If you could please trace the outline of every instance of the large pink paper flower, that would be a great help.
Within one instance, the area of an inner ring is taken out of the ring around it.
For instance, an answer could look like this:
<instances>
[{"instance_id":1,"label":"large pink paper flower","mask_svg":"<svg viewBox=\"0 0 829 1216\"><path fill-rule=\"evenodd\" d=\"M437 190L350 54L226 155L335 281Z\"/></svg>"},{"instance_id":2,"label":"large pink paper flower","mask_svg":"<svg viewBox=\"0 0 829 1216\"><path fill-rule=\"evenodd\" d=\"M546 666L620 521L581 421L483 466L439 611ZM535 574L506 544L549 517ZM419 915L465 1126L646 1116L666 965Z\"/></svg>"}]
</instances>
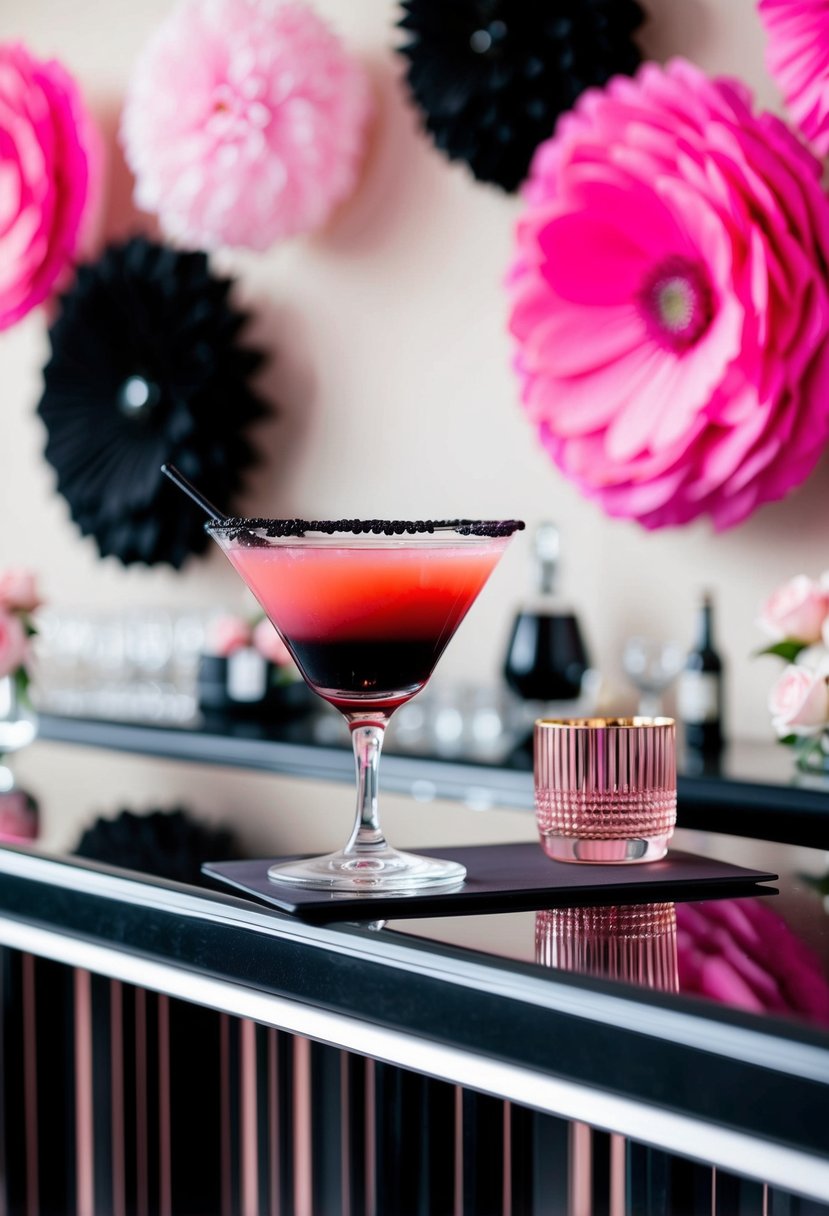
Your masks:
<instances>
[{"instance_id":1,"label":"large pink paper flower","mask_svg":"<svg viewBox=\"0 0 829 1216\"><path fill-rule=\"evenodd\" d=\"M145 210L157 213L166 234L179 242L204 249L225 245L264 250L280 239L318 228L354 187L363 153L371 95L364 71L312 9L294 0L275 5L271 0L182 0L158 29L140 56L128 92L120 131L128 162L136 176L136 203Z\"/></svg>"},{"instance_id":2,"label":"large pink paper flower","mask_svg":"<svg viewBox=\"0 0 829 1216\"><path fill-rule=\"evenodd\" d=\"M51 294L82 245L98 200L101 160L99 138L72 78L56 61L39 62L21 44L0 44L0 331L12 325Z\"/></svg>"},{"instance_id":3,"label":"large pink paper flower","mask_svg":"<svg viewBox=\"0 0 829 1216\"><path fill-rule=\"evenodd\" d=\"M719 529L734 525L767 500L780 499L811 472L829 435L829 204L820 187L820 165L775 116L752 113L749 92L737 82L710 79L688 62L675 60L663 68L646 64L633 79L618 76L602 91L590 90L536 153L526 191L527 210L517 230L517 253L511 276L511 329L520 344L517 357L526 408L555 464L611 515L635 518L648 528L682 524L708 512Z\"/></svg>"},{"instance_id":4,"label":"large pink paper flower","mask_svg":"<svg viewBox=\"0 0 829 1216\"><path fill-rule=\"evenodd\" d=\"M766 62L770 73L778 84L792 118L817 153L824 157L829 151L829 4L824 0L759 0L759 13L767 34Z\"/></svg>"}]
</instances>

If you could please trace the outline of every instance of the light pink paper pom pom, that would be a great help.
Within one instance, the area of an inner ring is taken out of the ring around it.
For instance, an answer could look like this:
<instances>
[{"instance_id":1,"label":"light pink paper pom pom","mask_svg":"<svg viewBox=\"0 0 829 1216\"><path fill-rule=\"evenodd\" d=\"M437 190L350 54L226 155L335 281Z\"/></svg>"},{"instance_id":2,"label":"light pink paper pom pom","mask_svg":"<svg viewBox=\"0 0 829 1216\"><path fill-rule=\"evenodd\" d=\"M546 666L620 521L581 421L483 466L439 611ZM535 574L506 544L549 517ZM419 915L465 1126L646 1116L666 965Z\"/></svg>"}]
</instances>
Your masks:
<instances>
[{"instance_id":1,"label":"light pink paper pom pom","mask_svg":"<svg viewBox=\"0 0 829 1216\"><path fill-rule=\"evenodd\" d=\"M0 330L10 327L55 290L85 240L99 200L102 158L100 140L74 81L57 61L39 62L21 44L0 45L0 322Z\"/></svg>"},{"instance_id":2,"label":"light pink paper pom pom","mask_svg":"<svg viewBox=\"0 0 829 1216\"><path fill-rule=\"evenodd\" d=\"M510 282L513 332L526 409L556 465L610 515L632 518L649 528L680 525L708 513L719 530L739 523L763 503L784 497L811 473L829 437L829 203L821 187L819 164L779 119L753 110L749 92L737 82L710 79L687 61L674 60L664 68L645 64L633 79L615 77L603 90L588 90L536 152L527 187Z\"/></svg>"},{"instance_id":3,"label":"light pink paper pom pom","mask_svg":"<svg viewBox=\"0 0 829 1216\"><path fill-rule=\"evenodd\" d=\"M825 156L829 150L829 3L825 0L759 0L759 13L767 35L766 61L770 73L780 88L792 118L818 155Z\"/></svg>"},{"instance_id":4,"label":"light pink paper pom pom","mask_svg":"<svg viewBox=\"0 0 829 1216\"><path fill-rule=\"evenodd\" d=\"M128 162L136 177L135 202L143 209L157 214L166 234L180 243L209 250L223 245L265 250L276 241L320 227L354 188L363 154L370 107L370 91L365 72L311 8L294 0L182 0L153 36L136 65L123 112L121 137Z\"/></svg>"}]
</instances>

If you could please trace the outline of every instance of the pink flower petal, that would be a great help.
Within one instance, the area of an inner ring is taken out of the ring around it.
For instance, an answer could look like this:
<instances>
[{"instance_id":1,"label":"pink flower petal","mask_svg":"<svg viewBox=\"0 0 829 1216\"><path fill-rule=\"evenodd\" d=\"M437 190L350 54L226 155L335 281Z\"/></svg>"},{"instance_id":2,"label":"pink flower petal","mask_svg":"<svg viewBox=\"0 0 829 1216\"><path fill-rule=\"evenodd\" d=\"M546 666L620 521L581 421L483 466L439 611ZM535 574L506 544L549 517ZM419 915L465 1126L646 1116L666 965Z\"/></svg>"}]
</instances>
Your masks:
<instances>
[{"instance_id":1,"label":"pink flower petal","mask_svg":"<svg viewBox=\"0 0 829 1216\"><path fill-rule=\"evenodd\" d=\"M754 112L749 90L734 80L711 80L692 64L675 59L665 66L645 64L634 78L618 78L587 92L534 157L508 290L512 301L510 328L519 345L516 359L527 413L555 464L611 515L637 519L646 528L681 525L707 513L718 528L734 526L764 502L786 496L811 471L829 434L829 203L820 186L820 166L778 118ZM809 105L829 123L829 88ZM782 10L764 0L767 15Z\"/></svg>"}]
</instances>

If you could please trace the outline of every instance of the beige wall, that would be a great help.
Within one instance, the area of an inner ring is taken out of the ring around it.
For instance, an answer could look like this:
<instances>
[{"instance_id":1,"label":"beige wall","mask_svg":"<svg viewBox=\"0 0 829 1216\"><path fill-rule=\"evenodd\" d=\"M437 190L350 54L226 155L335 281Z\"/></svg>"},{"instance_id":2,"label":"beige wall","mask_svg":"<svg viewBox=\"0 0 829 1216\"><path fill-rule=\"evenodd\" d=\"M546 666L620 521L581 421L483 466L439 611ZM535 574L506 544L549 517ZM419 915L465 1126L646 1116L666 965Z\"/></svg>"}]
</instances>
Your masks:
<instances>
[{"instance_id":1,"label":"beige wall","mask_svg":"<svg viewBox=\"0 0 829 1216\"><path fill-rule=\"evenodd\" d=\"M760 738L769 734L764 704L771 668L751 660L756 604L770 587L791 573L829 568L828 463L787 503L769 507L733 533L715 537L706 524L657 536L603 517L549 466L519 410L505 329L505 299L501 286L518 204L494 189L474 184L462 167L451 167L420 137L397 82L393 0L315 0L371 67L379 116L362 188L324 233L262 256L232 255L221 262L240 276L240 298L259 313L254 334L276 355L262 387L283 408L280 418L260 433L270 457L241 506L250 513L395 516L508 515L558 520L565 534L567 591L583 614L597 659L619 686L618 657L625 636L636 630L691 639L697 590L710 585L718 596L721 644L730 661L730 714L733 733ZM3 428L0 446L0 563L27 562L40 568L49 598L57 605L242 603L243 591L219 555L191 563L184 574L121 567L98 559L93 544L78 538L41 455L44 437L34 413L45 350L44 315L37 314L0 338ZM110 133L135 52L169 7L168 0L1 0L0 38L23 38L36 52L58 54L77 75ZM740 73L770 106L776 97L762 65L762 37L753 0L643 0L652 15L644 41L656 59L682 52L712 71ZM521 537L442 663L443 678L490 678L496 670L511 609L525 588L526 538ZM128 181L115 152L107 226L111 234L130 229Z\"/></svg>"}]
</instances>

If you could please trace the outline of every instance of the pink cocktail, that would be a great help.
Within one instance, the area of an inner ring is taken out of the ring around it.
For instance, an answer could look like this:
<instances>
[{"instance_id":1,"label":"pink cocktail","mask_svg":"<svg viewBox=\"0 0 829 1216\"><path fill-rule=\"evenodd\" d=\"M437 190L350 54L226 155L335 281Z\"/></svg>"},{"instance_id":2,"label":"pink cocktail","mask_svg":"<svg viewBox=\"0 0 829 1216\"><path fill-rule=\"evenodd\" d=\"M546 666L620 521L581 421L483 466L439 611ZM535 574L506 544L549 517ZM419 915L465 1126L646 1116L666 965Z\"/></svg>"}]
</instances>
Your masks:
<instances>
[{"instance_id":1,"label":"pink cocktail","mask_svg":"<svg viewBox=\"0 0 829 1216\"><path fill-rule=\"evenodd\" d=\"M271 867L273 881L320 888L407 892L426 887L457 885L465 875L458 863L400 853L386 843L377 818L377 770L384 729L392 712L418 692L428 680L440 656L499 560L513 532L524 525L513 521L443 521L439 523L368 521L317 522L262 520L226 520L207 527L279 631L309 686L343 713L352 732L359 786L357 819L350 840L340 853Z\"/></svg>"}]
</instances>

